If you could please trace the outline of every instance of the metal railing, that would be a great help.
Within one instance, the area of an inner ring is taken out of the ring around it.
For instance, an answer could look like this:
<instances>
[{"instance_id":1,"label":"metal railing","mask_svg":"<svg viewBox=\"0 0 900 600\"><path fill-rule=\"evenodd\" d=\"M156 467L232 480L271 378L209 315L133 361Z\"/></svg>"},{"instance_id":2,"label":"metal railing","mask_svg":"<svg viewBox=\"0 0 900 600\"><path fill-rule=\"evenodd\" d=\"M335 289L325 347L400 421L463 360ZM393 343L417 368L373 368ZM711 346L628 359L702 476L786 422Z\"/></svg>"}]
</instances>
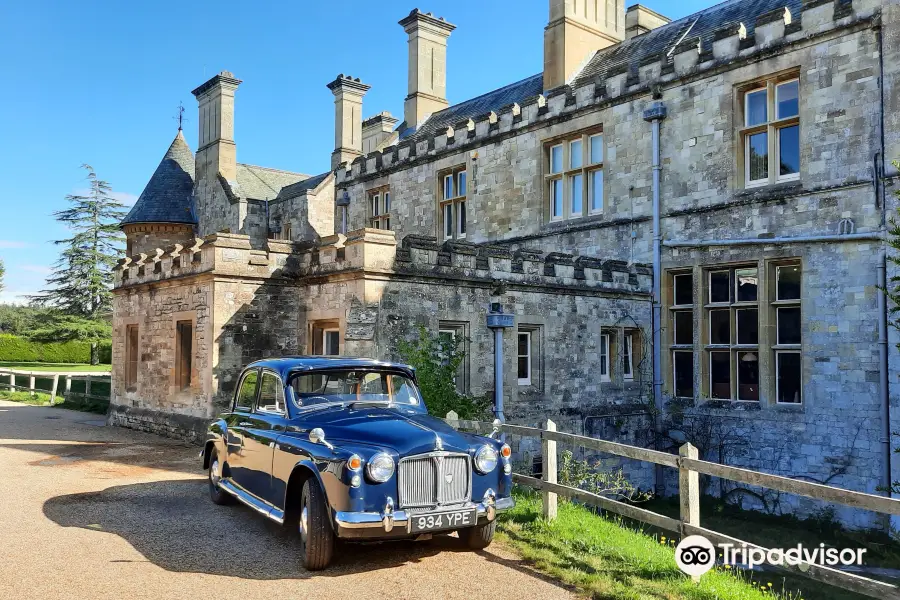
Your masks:
<instances>
[{"instance_id":1,"label":"metal railing","mask_svg":"<svg viewBox=\"0 0 900 600\"><path fill-rule=\"evenodd\" d=\"M556 517L558 496L564 496L604 510L685 536L701 535L713 542L756 548L768 553L767 548L700 526L700 492L699 475L703 474L843 505L893 515L900 515L900 501L889 497L848 490L706 461L698 459L698 449L689 443L682 445L677 456L669 453L557 431L555 423L548 420L544 429L505 424L499 430L504 433L542 439L542 478L513 473L513 480L517 484L543 492L543 514L549 521ZM557 442L678 469L680 518L676 519L626 503L576 488L559 484L557 480ZM797 566L782 564L779 569L874 598L900 599L900 588L894 585L801 560ZM475 421L460 420L452 411L445 420L455 428L487 434L493 431L492 424Z\"/></svg>"}]
</instances>

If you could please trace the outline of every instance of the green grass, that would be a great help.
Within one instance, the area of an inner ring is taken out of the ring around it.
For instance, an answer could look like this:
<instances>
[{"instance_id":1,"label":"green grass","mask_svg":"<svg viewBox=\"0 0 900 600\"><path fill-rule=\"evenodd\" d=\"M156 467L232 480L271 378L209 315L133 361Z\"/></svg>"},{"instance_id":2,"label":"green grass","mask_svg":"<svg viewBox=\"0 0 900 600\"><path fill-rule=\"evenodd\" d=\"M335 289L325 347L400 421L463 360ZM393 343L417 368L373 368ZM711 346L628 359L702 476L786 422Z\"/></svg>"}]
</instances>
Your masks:
<instances>
[{"instance_id":1,"label":"green grass","mask_svg":"<svg viewBox=\"0 0 900 600\"><path fill-rule=\"evenodd\" d=\"M81 398L74 395L68 398L64 398L57 396L56 403L52 406L98 414L105 414L108 408L108 402ZM36 393L32 396L29 392L0 390L0 400L4 400L38 406L48 406L50 401L50 394Z\"/></svg>"},{"instance_id":2,"label":"green grass","mask_svg":"<svg viewBox=\"0 0 900 600\"><path fill-rule=\"evenodd\" d=\"M93 365L86 364L44 363L12 362L8 362L0 361L0 368L4 368L31 371L50 371L73 372L107 372L111 370L111 365L107 364Z\"/></svg>"},{"instance_id":3,"label":"green grass","mask_svg":"<svg viewBox=\"0 0 900 600\"><path fill-rule=\"evenodd\" d=\"M575 587L590 598L609 600L753 600L771 598L798 600L805 597L801 591L810 590L811 596L819 600L854 597L849 595L826 595L826 586L803 579L801 588L793 581L767 573L749 573L718 567L704 575L699 583L695 583L677 568L674 557L674 541L659 535L651 535L624 522L600 516L581 506L561 501L557 519L549 523L541 518L541 496L535 493L516 490L516 508L500 516L498 537L513 547L538 570Z\"/></svg>"}]
</instances>

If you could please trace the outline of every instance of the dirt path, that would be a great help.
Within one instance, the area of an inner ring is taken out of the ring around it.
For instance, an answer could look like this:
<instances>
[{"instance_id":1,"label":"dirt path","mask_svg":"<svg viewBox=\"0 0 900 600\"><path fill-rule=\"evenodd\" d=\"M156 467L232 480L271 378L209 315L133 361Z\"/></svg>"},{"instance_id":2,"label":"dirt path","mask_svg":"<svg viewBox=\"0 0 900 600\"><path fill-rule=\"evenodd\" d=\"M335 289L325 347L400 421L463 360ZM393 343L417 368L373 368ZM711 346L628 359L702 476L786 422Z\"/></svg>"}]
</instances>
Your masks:
<instances>
[{"instance_id":1,"label":"dirt path","mask_svg":"<svg viewBox=\"0 0 900 600\"><path fill-rule=\"evenodd\" d=\"M204 475L200 470L196 448L137 432L104 426L102 417L54 408L32 407L0 400L0 472L3 480L0 524L0 597L15 600L63 598L71 599L132 598L162 599L224 597L238 599L269 598L427 598L431 600L454 598L572 598L570 592L523 567L513 553L496 545L481 553L465 552L455 537L438 538L429 542L346 546L330 570L312 575L299 566L296 536L241 506L218 507L209 502Z\"/></svg>"}]
</instances>

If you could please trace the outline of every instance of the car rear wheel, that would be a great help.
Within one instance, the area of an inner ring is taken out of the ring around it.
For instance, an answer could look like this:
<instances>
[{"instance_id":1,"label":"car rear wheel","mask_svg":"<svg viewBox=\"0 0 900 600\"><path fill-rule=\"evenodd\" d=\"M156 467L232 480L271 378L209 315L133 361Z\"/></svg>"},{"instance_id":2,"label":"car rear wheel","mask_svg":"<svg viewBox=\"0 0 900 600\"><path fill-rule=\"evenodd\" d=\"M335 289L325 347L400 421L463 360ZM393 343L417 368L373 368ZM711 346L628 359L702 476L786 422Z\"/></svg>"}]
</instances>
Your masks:
<instances>
[{"instance_id":1,"label":"car rear wheel","mask_svg":"<svg viewBox=\"0 0 900 600\"><path fill-rule=\"evenodd\" d=\"M315 478L310 478L304 484L301 496L299 527L301 539L301 549L303 565L308 571L320 570L326 568L332 559L335 542L334 533L329 521L325 495Z\"/></svg>"},{"instance_id":2,"label":"car rear wheel","mask_svg":"<svg viewBox=\"0 0 900 600\"><path fill-rule=\"evenodd\" d=\"M219 483L221 479L223 471L223 466L217 455L217 451L213 447L209 460L209 491L211 500L218 505L226 505L234 503L234 498L229 494L220 488Z\"/></svg>"},{"instance_id":3,"label":"car rear wheel","mask_svg":"<svg viewBox=\"0 0 900 600\"><path fill-rule=\"evenodd\" d=\"M496 528L496 520L492 522L464 529L459 531L460 537L470 549L477 550L483 549L489 546L492 542Z\"/></svg>"}]
</instances>

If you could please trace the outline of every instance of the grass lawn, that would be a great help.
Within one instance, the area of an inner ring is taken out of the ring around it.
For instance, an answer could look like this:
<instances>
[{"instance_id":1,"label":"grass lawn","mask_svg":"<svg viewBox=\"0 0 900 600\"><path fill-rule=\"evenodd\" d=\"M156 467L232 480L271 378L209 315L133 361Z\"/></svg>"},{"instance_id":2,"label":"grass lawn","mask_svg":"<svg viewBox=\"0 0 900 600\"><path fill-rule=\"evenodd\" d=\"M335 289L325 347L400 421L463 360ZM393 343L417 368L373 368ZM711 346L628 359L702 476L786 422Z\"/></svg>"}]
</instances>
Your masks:
<instances>
[{"instance_id":1,"label":"grass lawn","mask_svg":"<svg viewBox=\"0 0 900 600\"><path fill-rule=\"evenodd\" d=\"M4 368L31 371L50 371L73 372L107 372L111 370L111 365L105 364L98 365L80 364L33 363L21 362L6 362L0 361L0 368Z\"/></svg>"},{"instance_id":2,"label":"grass lawn","mask_svg":"<svg viewBox=\"0 0 900 600\"><path fill-rule=\"evenodd\" d=\"M105 414L108 408L108 402L105 403L97 400L80 398L76 396L67 399L57 396L56 402L54 406L68 409L99 414ZM33 396L28 392L0 390L0 399L27 404L39 406L44 406L49 405L50 399L49 394L37 393Z\"/></svg>"},{"instance_id":3,"label":"grass lawn","mask_svg":"<svg viewBox=\"0 0 900 600\"><path fill-rule=\"evenodd\" d=\"M834 600L848 600L862 597L800 577L787 578L775 573L746 572L718 566L703 576L697 585L677 568L674 557L674 541L661 534L637 528L632 524L598 515L584 507L560 500L558 518L549 524L541 518L541 496L527 490L516 490L516 508L500 516L498 538L507 542L538 570L573 586L591 598L617 600L752 600L764 598ZM708 520L704 525L716 527Z\"/></svg>"}]
</instances>

